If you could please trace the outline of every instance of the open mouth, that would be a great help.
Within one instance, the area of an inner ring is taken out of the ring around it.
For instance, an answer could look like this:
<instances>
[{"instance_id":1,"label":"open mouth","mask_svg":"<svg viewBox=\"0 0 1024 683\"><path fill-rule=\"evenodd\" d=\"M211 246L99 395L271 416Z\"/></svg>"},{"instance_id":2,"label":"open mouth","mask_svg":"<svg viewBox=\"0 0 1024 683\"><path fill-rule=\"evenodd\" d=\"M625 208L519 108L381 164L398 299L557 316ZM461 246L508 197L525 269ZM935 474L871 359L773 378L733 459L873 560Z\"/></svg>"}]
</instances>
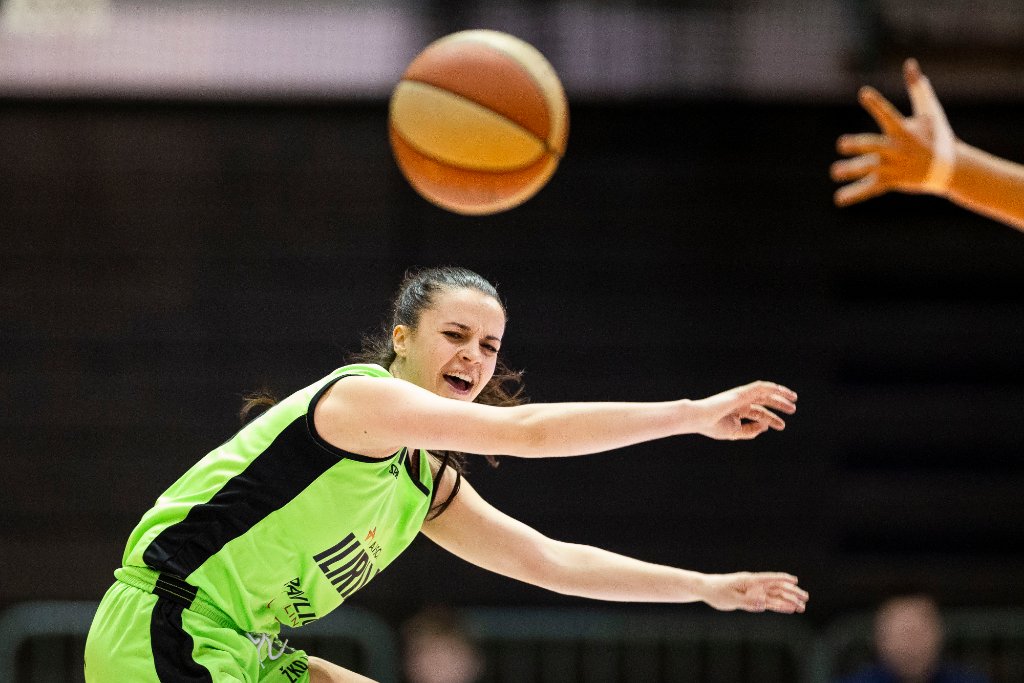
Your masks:
<instances>
[{"instance_id":1,"label":"open mouth","mask_svg":"<svg viewBox=\"0 0 1024 683\"><path fill-rule=\"evenodd\" d=\"M460 393L465 393L469 392L473 385L473 382L468 378L460 375L450 374L444 374L443 376L447 384Z\"/></svg>"}]
</instances>

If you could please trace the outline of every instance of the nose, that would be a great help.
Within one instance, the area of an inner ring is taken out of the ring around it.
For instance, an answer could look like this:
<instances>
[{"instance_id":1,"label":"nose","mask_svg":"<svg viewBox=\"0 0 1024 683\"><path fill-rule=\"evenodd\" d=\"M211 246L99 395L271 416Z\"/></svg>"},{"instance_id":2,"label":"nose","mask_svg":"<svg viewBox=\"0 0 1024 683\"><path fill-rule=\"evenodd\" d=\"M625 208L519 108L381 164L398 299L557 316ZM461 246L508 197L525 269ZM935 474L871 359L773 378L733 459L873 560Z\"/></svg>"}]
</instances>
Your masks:
<instances>
[{"instance_id":1,"label":"nose","mask_svg":"<svg viewBox=\"0 0 1024 683\"><path fill-rule=\"evenodd\" d=\"M481 355L480 349L476 343L470 343L463 346L461 353L463 359L472 362L478 362Z\"/></svg>"}]
</instances>

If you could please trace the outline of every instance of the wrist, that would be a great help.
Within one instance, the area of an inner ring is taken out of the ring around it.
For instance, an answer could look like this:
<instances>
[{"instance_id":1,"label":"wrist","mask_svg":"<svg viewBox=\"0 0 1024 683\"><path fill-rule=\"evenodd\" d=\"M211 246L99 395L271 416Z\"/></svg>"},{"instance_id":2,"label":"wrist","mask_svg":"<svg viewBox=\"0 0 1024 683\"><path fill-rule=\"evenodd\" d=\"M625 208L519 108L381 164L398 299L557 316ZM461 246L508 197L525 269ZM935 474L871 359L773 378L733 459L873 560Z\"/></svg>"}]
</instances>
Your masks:
<instances>
[{"instance_id":1,"label":"wrist","mask_svg":"<svg viewBox=\"0 0 1024 683\"><path fill-rule=\"evenodd\" d=\"M712 583L712 579L713 575L696 572L693 572L692 583L692 590L697 600L708 604L712 604L712 594L713 590Z\"/></svg>"},{"instance_id":2,"label":"wrist","mask_svg":"<svg viewBox=\"0 0 1024 683\"><path fill-rule=\"evenodd\" d=\"M922 189L926 192L939 196L945 196L949 188L956 164L956 140L949 128L936 130L936 137L932 149L932 158L928 169L922 182Z\"/></svg>"},{"instance_id":3,"label":"wrist","mask_svg":"<svg viewBox=\"0 0 1024 683\"><path fill-rule=\"evenodd\" d=\"M681 399L674 402L675 413L675 417L674 421L676 426L674 431L678 435L702 433L701 410L700 402L689 399Z\"/></svg>"}]
</instances>

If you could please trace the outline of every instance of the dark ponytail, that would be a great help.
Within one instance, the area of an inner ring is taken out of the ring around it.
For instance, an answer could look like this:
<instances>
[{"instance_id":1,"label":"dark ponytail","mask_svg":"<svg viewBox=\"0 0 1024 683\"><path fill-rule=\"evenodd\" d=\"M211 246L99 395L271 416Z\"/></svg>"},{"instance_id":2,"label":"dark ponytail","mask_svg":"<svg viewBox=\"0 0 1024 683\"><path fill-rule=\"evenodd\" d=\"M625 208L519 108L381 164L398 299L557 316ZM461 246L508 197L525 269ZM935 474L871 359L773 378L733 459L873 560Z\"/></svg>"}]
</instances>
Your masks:
<instances>
[{"instance_id":1,"label":"dark ponytail","mask_svg":"<svg viewBox=\"0 0 1024 683\"><path fill-rule=\"evenodd\" d=\"M268 389L264 388L257 391L242 395L243 405L239 412L239 417L242 423L246 424L251 421L276 404L278 400L274 394Z\"/></svg>"}]
</instances>

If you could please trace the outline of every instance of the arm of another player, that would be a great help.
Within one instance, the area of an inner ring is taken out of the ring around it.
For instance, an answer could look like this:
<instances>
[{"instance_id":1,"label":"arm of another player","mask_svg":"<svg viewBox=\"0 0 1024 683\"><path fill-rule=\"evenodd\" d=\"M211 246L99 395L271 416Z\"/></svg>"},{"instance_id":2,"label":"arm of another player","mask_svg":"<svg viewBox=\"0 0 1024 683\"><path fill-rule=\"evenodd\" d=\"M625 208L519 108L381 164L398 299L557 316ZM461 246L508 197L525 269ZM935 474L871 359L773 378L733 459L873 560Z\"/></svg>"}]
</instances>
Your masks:
<instances>
[{"instance_id":1,"label":"arm of another player","mask_svg":"<svg viewBox=\"0 0 1024 683\"><path fill-rule=\"evenodd\" d=\"M962 207L1024 231L1024 166L992 155L955 138L942 107L929 81L920 70L916 60L908 59L904 65L904 75L912 105L912 116L905 117L873 87L863 87L857 98L879 125L881 132L844 135L836 141L839 153L852 157L834 162L830 170L833 179L840 182L852 181L837 190L834 197L837 206L847 206L894 190L910 193L929 193L945 197Z\"/></svg>"},{"instance_id":2,"label":"arm of another player","mask_svg":"<svg viewBox=\"0 0 1024 683\"><path fill-rule=\"evenodd\" d=\"M559 593L606 601L674 603L703 602L718 610L772 611L786 613L803 612L809 596L797 583L797 578L789 574L773 572L752 573L708 574L645 562L590 546L556 541L499 511L482 499L464 479L459 491L446 511L423 525L423 533L440 546L464 560L487 570ZM438 497L446 496L452 482L450 476L445 479Z\"/></svg>"},{"instance_id":3,"label":"arm of another player","mask_svg":"<svg viewBox=\"0 0 1024 683\"><path fill-rule=\"evenodd\" d=\"M527 404L510 407L496 407L441 397L404 380L353 376L336 383L315 409L314 418L317 429L328 442L347 451L364 454L392 452L407 444L428 450L450 450L470 453L532 457L572 456L600 452L674 435L696 433L717 439L751 439L769 429L783 430L786 424L774 411L789 414L795 412L796 393L781 385L763 381L741 386L701 400L622 403L607 402Z\"/></svg>"},{"instance_id":4,"label":"arm of another player","mask_svg":"<svg viewBox=\"0 0 1024 683\"><path fill-rule=\"evenodd\" d=\"M308 663L309 679L310 683L377 683L373 680L325 660L312 656L308 656Z\"/></svg>"}]
</instances>

